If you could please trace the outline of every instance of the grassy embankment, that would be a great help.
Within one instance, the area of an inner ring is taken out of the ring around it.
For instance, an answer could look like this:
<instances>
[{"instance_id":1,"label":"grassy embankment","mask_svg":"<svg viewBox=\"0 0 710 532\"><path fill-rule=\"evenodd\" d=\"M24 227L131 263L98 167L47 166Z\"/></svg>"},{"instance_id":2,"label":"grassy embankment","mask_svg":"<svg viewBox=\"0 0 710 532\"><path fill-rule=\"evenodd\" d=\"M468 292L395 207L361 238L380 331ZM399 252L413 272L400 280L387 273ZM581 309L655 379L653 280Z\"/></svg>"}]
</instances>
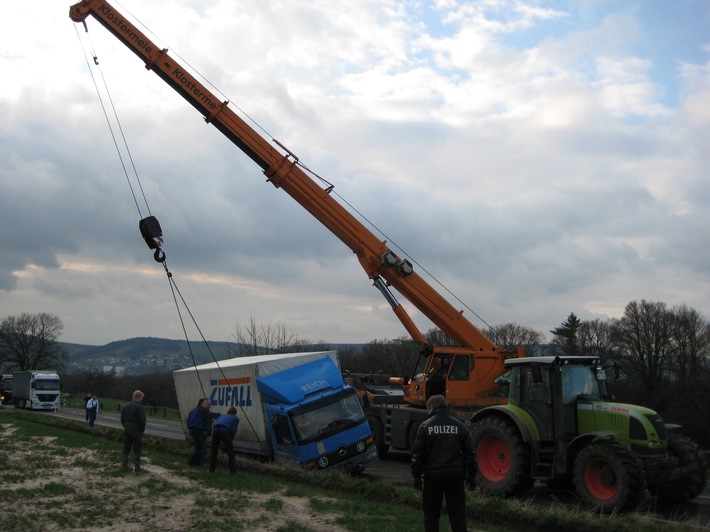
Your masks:
<instances>
[{"instance_id":1,"label":"grassy embankment","mask_svg":"<svg viewBox=\"0 0 710 532\"><path fill-rule=\"evenodd\" d=\"M146 474L123 473L119 471L121 431L97 426L91 432L85 424L35 413L0 408L0 431L3 441L0 451L0 478L4 489L0 504L0 529L7 531L96 529L133 530L275 530L284 531L339 530L389 532L410 532L422 529L420 495L411 488L399 487L384 481L373 482L336 473L315 474L292 468L238 458L238 476L228 475L223 456L216 474L186 466L188 450L182 442L146 437L144 443ZM528 503L496 499L469 493L467 507L470 518L470 531L534 531L567 530L597 532L657 532L669 527L654 524L644 515L601 516L559 505L541 508ZM302 513L313 518L305 524L301 515L288 514L286 505L295 500L305 501ZM331 520L316 526L316 520L322 515ZM442 516L442 531L449 530L447 518ZM693 529L684 525L673 528L680 531Z\"/></svg>"}]
</instances>

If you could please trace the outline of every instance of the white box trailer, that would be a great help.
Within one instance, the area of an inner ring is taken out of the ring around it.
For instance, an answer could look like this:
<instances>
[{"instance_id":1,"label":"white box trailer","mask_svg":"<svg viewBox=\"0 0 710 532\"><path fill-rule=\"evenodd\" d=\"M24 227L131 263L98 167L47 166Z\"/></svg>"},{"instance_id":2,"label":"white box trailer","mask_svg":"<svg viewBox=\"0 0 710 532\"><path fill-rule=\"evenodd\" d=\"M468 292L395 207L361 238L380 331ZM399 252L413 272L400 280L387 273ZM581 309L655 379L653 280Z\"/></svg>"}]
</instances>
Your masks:
<instances>
[{"instance_id":1,"label":"white box trailer","mask_svg":"<svg viewBox=\"0 0 710 532\"><path fill-rule=\"evenodd\" d=\"M237 408L240 421L234 441L235 451L264 456L298 464L309 469L324 469L335 467L348 471L360 470L378 460L373 436L355 389L345 385L341 376L337 351L327 351L242 357L176 370L173 374L183 426L187 437L187 415L203 397L211 400L213 412L225 413L231 405Z\"/></svg>"}]
</instances>

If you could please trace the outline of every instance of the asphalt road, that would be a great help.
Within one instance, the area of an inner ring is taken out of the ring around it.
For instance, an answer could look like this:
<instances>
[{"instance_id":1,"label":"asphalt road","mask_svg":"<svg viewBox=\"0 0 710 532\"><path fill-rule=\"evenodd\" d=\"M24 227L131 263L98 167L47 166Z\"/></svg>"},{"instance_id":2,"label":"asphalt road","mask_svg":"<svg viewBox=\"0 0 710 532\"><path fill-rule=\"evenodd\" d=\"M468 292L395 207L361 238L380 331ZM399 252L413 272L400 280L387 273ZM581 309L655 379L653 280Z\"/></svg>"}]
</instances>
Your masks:
<instances>
[{"instance_id":1,"label":"asphalt road","mask_svg":"<svg viewBox=\"0 0 710 532\"><path fill-rule=\"evenodd\" d=\"M696 524L699 530L710 530L710 482L702 494L688 503L678 504L663 503L651 497L644 501L639 510L662 522L666 520L669 524L682 522ZM408 485L412 482L409 467L409 453L390 451L386 458L368 467L364 474L365 478L387 479L396 484ZM160 418L148 418L146 428L147 435L180 440L185 440L182 425L176 421L161 420ZM529 494L530 499L538 504L561 503L576 505L577 501L572 493L549 489L542 485L536 485ZM121 428L119 413L99 413L95 425L117 428ZM85 411L73 408L61 408L59 412L47 414L66 418L85 423Z\"/></svg>"},{"instance_id":2,"label":"asphalt road","mask_svg":"<svg viewBox=\"0 0 710 532\"><path fill-rule=\"evenodd\" d=\"M149 417L146 424L146 435L182 440L186 439L180 422ZM121 429L120 416L118 413L99 413L96 418L95 425ZM66 418L80 422L86 422L85 411L81 409L62 407L57 413L47 414Z\"/></svg>"}]
</instances>

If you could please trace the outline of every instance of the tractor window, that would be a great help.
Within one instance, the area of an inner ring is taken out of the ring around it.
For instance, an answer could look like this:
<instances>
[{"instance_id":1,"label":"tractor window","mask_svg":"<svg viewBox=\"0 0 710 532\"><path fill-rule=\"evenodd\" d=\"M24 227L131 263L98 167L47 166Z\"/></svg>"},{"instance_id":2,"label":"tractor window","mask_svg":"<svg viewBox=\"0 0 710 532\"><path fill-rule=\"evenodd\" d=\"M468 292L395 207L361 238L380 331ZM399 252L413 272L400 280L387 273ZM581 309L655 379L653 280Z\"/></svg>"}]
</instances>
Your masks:
<instances>
[{"instance_id":1,"label":"tractor window","mask_svg":"<svg viewBox=\"0 0 710 532\"><path fill-rule=\"evenodd\" d=\"M521 366L516 368L512 371L509 396L510 402L521 405L537 404L538 405L547 405L550 399L550 387L549 374L546 370L542 372L542 381L536 382L530 367Z\"/></svg>"},{"instance_id":2,"label":"tractor window","mask_svg":"<svg viewBox=\"0 0 710 532\"><path fill-rule=\"evenodd\" d=\"M572 404L578 397L583 396L598 400L600 399L599 387L595 377L594 368L590 366L576 365L568 365L563 367L562 373L563 385L563 404Z\"/></svg>"},{"instance_id":3,"label":"tractor window","mask_svg":"<svg viewBox=\"0 0 710 532\"><path fill-rule=\"evenodd\" d=\"M508 383L509 389L509 401L514 404L518 404L520 401L520 381L521 369L518 367L511 370Z\"/></svg>"},{"instance_id":4,"label":"tractor window","mask_svg":"<svg viewBox=\"0 0 710 532\"><path fill-rule=\"evenodd\" d=\"M551 439L552 435L553 422L550 395L551 391L550 380L550 372L544 369L539 375L541 379L536 379L530 366L525 367L521 367L519 371L519 378L517 384L517 397L515 403L526 411L530 415L538 429L542 439ZM511 390L510 401L513 402L512 388Z\"/></svg>"},{"instance_id":5,"label":"tractor window","mask_svg":"<svg viewBox=\"0 0 710 532\"><path fill-rule=\"evenodd\" d=\"M543 404L549 402L550 396L549 375L546 371L542 373L542 382L536 382L530 369L531 368L526 368L526 373L522 396L524 402L538 404Z\"/></svg>"}]
</instances>

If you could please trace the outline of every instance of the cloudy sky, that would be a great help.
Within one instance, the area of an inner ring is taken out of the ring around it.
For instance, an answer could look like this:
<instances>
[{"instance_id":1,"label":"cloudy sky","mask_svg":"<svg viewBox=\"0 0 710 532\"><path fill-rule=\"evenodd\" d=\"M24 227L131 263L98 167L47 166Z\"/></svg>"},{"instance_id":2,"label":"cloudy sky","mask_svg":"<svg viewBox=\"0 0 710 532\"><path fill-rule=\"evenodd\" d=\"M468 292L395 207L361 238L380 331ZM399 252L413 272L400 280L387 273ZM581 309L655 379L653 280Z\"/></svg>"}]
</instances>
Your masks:
<instances>
[{"instance_id":1,"label":"cloudy sky","mask_svg":"<svg viewBox=\"0 0 710 532\"><path fill-rule=\"evenodd\" d=\"M113 5L145 26L152 39L200 73L230 101L335 187L336 192L374 225L374 230L434 276L432 282L480 326L514 322L546 333L574 312L583 319L620 317L629 301L644 299L691 306L710 319L710 8L706 0L484 0L480 1L320 0L124 0ZM6 2L0 22L0 314L55 312L66 325L62 341L97 345L137 336L184 338L167 275L139 235L138 220L149 212L158 218L164 231L168 268L206 338L227 341L246 322L283 323L304 339L347 343L399 337L407 334L348 249L283 192L268 184L258 168L92 18L87 33L68 18L69 1ZM112 118L121 158L106 120L116 108L127 149ZM411 314L424 331L433 325L415 311ZM99 67L87 65L86 54L98 56ZM189 338L200 339L189 323Z\"/></svg>"}]
</instances>

